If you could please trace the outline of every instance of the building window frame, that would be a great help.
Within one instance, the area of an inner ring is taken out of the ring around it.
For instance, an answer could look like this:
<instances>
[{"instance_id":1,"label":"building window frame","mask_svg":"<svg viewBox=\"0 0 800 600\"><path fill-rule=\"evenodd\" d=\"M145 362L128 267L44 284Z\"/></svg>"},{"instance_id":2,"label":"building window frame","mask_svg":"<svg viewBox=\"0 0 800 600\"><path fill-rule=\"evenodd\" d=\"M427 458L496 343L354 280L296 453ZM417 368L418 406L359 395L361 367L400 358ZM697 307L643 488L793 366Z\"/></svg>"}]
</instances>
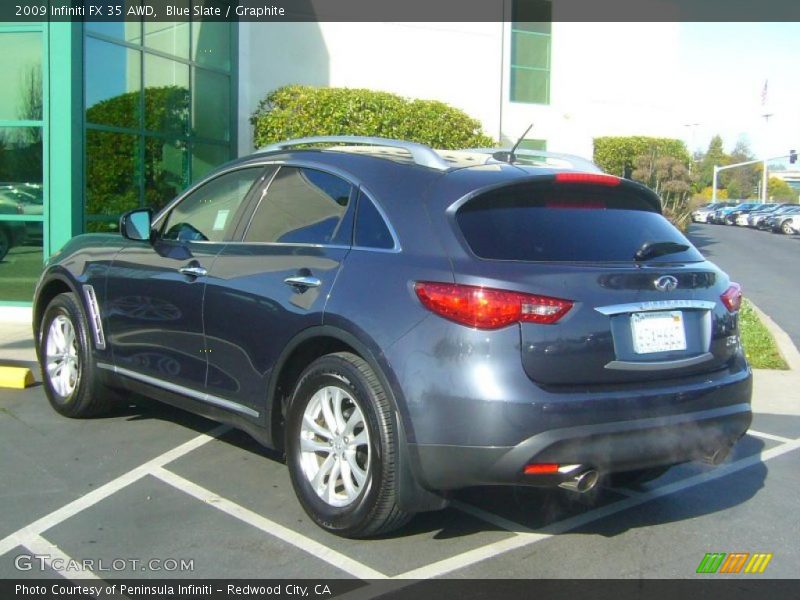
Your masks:
<instances>
[{"instance_id":1,"label":"building window frame","mask_svg":"<svg viewBox=\"0 0 800 600\"><path fill-rule=\"evenodd\" d=\"M541 32L525 30L516 26L516 22L511 24L511 44L509 80L509 101L513 103L545 105L549 105L551 96L551 71L552 49L552 32ZM517 41L520 36L529 36L541 38L546 40L546 67L541 67L533 66L530 64L523 64L515 63L513 49ZM534 100L522 99L514 93L517 91L514 85L515 75L521 71L526 71L544 73L546 77L545 94L541 101Z\"/></svg>"},{"instance_id":2,"label":"building window frame","mask_svg":"<svg viewBox=\"0 0 800 600\"><path fill-rule=\"evenodd\" d=\"M87 57L86 46L89 39L110 43L139 53L139 116L137 127L127 127L90 123L86 117L87 105L82 106L84 117L83 138L84 150L87 145L88 131L95 131L134 135L139 140L136 158L136 184L138 188L138 203L140 207L146 206L145 143L147 139L168 142L185 142L185 163L182 167L182 186L181 191L197 180L193 157L195 145L213 146L227 151L230 160L237 155L238 135L236 112L238 101L238 29L234 23L228 23L230 62L229 69L200 62L194 59L195 27L203 22L190 21L188 57L179 56L147 46L144 39L145 31L142 25L138 42L132 41L84 28L83 35L84 59L84 90L86 85L86 65ZM187 116L188 126L184 134L164 131L154 131L146 128L145 109L145 58L150 55L187 66L189 71L188 86L190 97ZM213 73L227 77L230 85L228 110L230 115L228 141L209 138L195 133L194 126L195 101L194 96L197 70ZM118 215L88 214L84 205L83 226L85 232L90 223L116 223ZM84 151L83 160L84 174L87 170L88 157ZM87 177L84 177L84 198L88 198Z\"/></svg>"},{"instance_id":3,"label":"building window frame","mask_svg":"<svg viewBox=\"0 0 800 600\"><path fill-rule=\"evenodd\" d=\"M20 129L36 127L41 130L42 156L42 215L3 215L1 220L8 222L42 223L42 250L43 266L45 261L51 253L48 220L50 203L49 126L49 100L50 96L49 75L49 35L47 23L30 22L13 24L0 23L0 34L27 33L39 33L41 40L42 58L41 62L42 102L42 119L0 119L0 129ZM0 296L0 307L26 307L31 305L31 301L8 300Z\"/></svg>"}]
</instances>

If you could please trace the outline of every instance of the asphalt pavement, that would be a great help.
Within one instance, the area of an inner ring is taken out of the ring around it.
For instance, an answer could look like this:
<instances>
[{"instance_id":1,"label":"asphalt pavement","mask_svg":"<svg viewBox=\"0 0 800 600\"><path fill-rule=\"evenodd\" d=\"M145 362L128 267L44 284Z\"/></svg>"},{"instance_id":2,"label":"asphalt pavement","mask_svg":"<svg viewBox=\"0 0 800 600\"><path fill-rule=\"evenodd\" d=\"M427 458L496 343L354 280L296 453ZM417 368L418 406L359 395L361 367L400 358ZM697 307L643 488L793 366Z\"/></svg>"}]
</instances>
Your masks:
<instances>
[{"instance_id":1,"label":"asphalt pavement","mask_svg":"<svg viewBox=\"0 0 800 600\"><path fill-rule=\"evenodd\" d=\"M800 235L787 235L755 230L745 227L702 224L692 224L687 236L706 257L728 273L732 279L742 285L745 296L751 298L755 304L772 318L790 337L796 346L800 348L800 315L797 310L800 303Z\"/></svg>"}]
</instances>

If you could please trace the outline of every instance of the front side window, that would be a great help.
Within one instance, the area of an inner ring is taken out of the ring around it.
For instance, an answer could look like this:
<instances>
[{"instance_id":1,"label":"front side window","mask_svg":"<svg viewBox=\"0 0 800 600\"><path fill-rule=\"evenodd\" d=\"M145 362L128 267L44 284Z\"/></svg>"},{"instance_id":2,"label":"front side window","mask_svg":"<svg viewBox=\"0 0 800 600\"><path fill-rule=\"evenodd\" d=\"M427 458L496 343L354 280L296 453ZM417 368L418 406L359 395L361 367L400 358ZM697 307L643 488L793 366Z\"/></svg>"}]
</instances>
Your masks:
<instances>
[{"instance_id":1,"label":"front side window","mask_svg":"<svg viewBox=\"0 0 800 600\"><path fill-rule=\"evenodd\" d=\"M235 226L234 218L249 190L264 171L263 167L252 167L229 172L215 178L194 191L175 206L168 215L163 230L163 238L184 241L223 241L229 237Z\"/></svg>"},{"instance_id":2,"label":"front side window","mask_svg":"<svg viewBox=\"0 0 800 600\"><path fill-rule=\"evenodd\" d=\"M244 237L244 242L318 244L349 243L349 235L341 229L348 221L344 219L353 187L346 181L334 175L313 169L290 167L282 167L268 187L260 201Z\"/></svg>"}]
</instances>

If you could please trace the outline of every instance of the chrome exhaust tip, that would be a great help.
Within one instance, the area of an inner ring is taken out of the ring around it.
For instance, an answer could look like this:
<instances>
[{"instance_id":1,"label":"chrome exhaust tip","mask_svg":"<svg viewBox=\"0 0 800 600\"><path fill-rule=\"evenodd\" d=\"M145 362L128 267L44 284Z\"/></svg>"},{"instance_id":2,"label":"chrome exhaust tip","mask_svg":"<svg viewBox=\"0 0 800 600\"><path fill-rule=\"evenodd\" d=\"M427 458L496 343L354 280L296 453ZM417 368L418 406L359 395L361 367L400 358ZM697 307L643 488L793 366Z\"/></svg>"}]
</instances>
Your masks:
<instances>
[{"instance_id":1,"label":"chrome exhaust tip","mask_svg":"<svg viewBox=\"0 0 800 600\"><path fill-rule=\"evenodd\" d=\"M583 494L592 490L597 484L599 479L599 475L597 471L593 469L589 469L578 474L560 483L559 482L559 487L574 492Z\"/></svg>"},{"instance_id":2,"label":"chrome exhaust tip","mask_svg":"<svg viewBox=\"0 0 800 600\"><path fill-rule=\"evenodd\" d=\"M732 445L723 445L718 448L714 451L708 454L703 457L703 462L710 465L716 466L722 463L728 456L732 448Z\"/></svg>"}]
</instances>

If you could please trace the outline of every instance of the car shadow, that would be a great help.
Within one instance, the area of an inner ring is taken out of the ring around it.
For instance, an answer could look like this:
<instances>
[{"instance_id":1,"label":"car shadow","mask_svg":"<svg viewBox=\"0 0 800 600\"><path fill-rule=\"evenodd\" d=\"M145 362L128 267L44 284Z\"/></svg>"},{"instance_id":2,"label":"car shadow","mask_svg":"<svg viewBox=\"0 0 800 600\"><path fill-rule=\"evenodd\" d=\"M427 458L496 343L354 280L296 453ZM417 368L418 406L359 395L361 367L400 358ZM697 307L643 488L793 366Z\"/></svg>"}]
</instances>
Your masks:
<instances>
[{"instance_id":1,"label":"car shadow","mask_svg":"<svg viewBox=\"0 0 800 600\"><path fill-rule=\"evenodd\" d=\"M659 497L636 503L634 494L647 494L662 486L675 484L684 479L710 471L715 468L697 463L689 463L675 467L654 481L620 490L610 487L608 480L603 480L593 492L579 495L565 490L514 486L469 488L453 494L456 507L434 512L419 513L404 527L373 539L393 539L425 534L437 540L448 540L476 534L482 531L505 531L496 521L506 519L504 525L517 524L520 531L537 531L553 526L558 530L558 523L568 519L577 519L569 532L613 537L632 529L687 520L722 511L749 501L764 486L769 470L764 462L758 463L720 478L694 484ZM166 421L203 433L215 428L216 423L183 410L142 397L136 397L107 416L126 418L130 420L155 419ZM220 441L275 463L284 464L283 453L266 448L245 432L233 429L218 437ZM746 435L735 447L725 464L760 453L765 447L764 440ZM590 511L605 508L609 513L582 524L578 517ZM635 504L616 511L612 504L625 501ZM469 515L470 506L479 510L477 515ZM480 512L489 513L488 520L480 519ZM459 504L466 505L467 511L457 510ZM724 489L709 493L711 486ZM501 518L491 523L492 516ZM800 416L797 425L800 429Z\"/></svg>"},{"instance_id":2,"label":"car shadow","mask_svg":"<svg viewBox=\"0 0 800 600\"><path fill-rule=\"evenodd\" d=\"M712 225L704 225L692 224L687 231L686 235L695 247L703 252L704 255L708 253L703 249L708 248L719 243L719 242L712 237L708 233L704 231L704 227L712 227Z\"/></svg>"}]
</instances>

